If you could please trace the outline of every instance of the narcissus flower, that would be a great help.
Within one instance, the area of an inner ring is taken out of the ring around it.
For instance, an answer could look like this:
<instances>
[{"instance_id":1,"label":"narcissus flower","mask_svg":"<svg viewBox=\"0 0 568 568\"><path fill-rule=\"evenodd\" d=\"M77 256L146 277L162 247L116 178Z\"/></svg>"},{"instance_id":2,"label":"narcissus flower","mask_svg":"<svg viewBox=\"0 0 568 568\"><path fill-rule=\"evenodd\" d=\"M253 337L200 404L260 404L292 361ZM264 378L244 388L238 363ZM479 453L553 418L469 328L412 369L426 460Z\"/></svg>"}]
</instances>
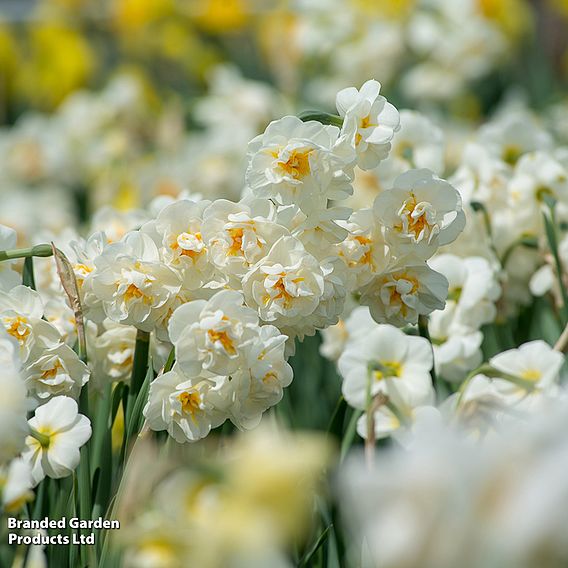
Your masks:
<instances>
[{"instance_id":1,"label":"narcissus flower","mask_svg":"<svg viewBox=\"0 0 568 568\"><path fill-rule=\"evenodd\" d=\"M28 392L42 401L57 395L66 395L74 399L78 398L82 388L89 380L90 372L86 364L80 360L77 354L67 345L60 343L41 352L22 372Z\"/></svg>"},{"instance_id":2,"label":"narcissus flower","mask_svg":"<svg viewBox=\"0 0 568 568\"><path fill-rule=\"evenodd\" d=\"M388 103L385 97L379 95L381 87L380 83L374 80L369 80L358 90L354 87L345 88L337 94L336 105L339 113L344 119L341 135L352 141L356 150L358 166L363 169L370 169L376 167L381 160L386 158L391 147L390 143L395 133L400 128L400 117L398 111L392 104Z\"/></svg>"},{"instance_id":3,"label":"narcissus flower","mask_svg":"<svg viewBox=\"0 0 568 568\"><path fill-rule=\"evenodd\" d=\"M387 325L377 325L375 329L362 336L357 336L353 341L348 343L338 362L339 371L344 378L342 391L347 401L356 408L365 409L367 404L366 393L373 397L381 393L387 395L395 405L412 406L427 404L433 402L433 389L429 372L433 364L432 350L427 340L420 337L408 336L393 326Z\"/></svg>"},{"instance_id":4,"label":"narcissus flower","mask_svg":"<svg viewBox=\"0 0 568 568\"><path fill-rule=\"evenodd\" d=\"M61 340L61 336L57 328L43 319L44 307L40 296L37 292L26 286L19 285L6 292L0 291L0 322L9 335L17 341L20 347L20 354L22 361L26 360L33 351L41 352L43 348L56 346Z\"/></svg>"},{"instance_id":5,"label":"narcissus flower","mask_svg":"<svg viewBox=\"0 0 568 568\"><path fill-rule=\"evenodd\" d=\"M326 276L330 271L317 259L305 250L301 242L293 237L283 237L273 246L268 255L261 260L248 272L243 280L243 289L247 305L255 308L263 321L272 323L282 329L292 330L297 326L301 326L316 310L324 297L326 286Z\"/></svg>"},{"instance_id":6,"label":"narcissus flower","mask_svg":"<svg viewBox=\"0 0 568 568\"><path fill-rule=\"evenodd\" d=\"M240 285L239 281L234 279L244 275L248 270L252 266L270 251L273 244L281 237L289 234L288 228L274 221L274 212L270 202L266 200L254 200L237 203L220 199L211 204L204 212L203 237L210 251L210 260L224 276L229 278L233 284Z\"/></svg>"},{"instance_id":7,"label":"narcissus flower","mask_svg":"<svg viewBox=\"0 0 568 568\"><path fill-rule=\"evenodd\" d=\"M428 170L409 170L395 180L393 188L382 192L375 200L373 210L378 220L385 228L386 240L396 254L412 254L424 259L430 258L439 246L448 244L455 240L465 225L465 215L462 209L461 197L457 190L447 182L436 177Z\"/></svg>"},{"instance_id":8,"label":"narcissus flower","mask_svg":"<svg viewBox=\"0 0 568 568\"><path fill-rule=\"evenodd\" d=\"M20 280L18 273L13 269L14 261L4 261L0 263L0 290L8 291L10 289L19 284ZM0 251L13 249L16 247L17 237L16 231L4 225L0 224Z\"/></svg>"},{"instance_id":9,"label":"narcissus flower","mask_svg":"<svg viewBox=\"0 0 568 568\"><path fill-rule=\"evenodd\" d=\"M351 194L350 175L353 165L342 156L343 152L335 151L335 145L338 141L339 129L334 126L325 126L316 121L304 122L293 116L287 116L271 123L263 134L250 141L248 158L249 162L246 175L247 183L255 196L264 199L271 198L281 205L295 204L307 212L326 206L328 199L341 199Z\"/></svg>"},{"instance_id":10,"label":"narcissus flower","mask_svg":"<svg viewBox=\"0 0 568 568\"><path fill-rule=\"evenodd\" d=\"M517 349L510 349L495 356L490 359L490 365L499 371L525 382L533 387L545 388L557 381L560 370L564 362L564 356L559 352L555 350L542 340L537 340L523 344Z\"/></svg>"},{"instance_id":11,"label":"narcissus flower","mask_svg":"<svg viewBox=\"0 0 568 568\"><path fill-rule=\"evenodd\" d=\"M172 371L162 374L151 383L150 388L149 399L143 411L150 428L157 431L166 430L178 442L194 441L207 436L211 429L223 423L226 418L226 413L216 406L215 402L223 402L218 392L226 378L220 376L218 381L201 377L189 379L182 374L175 366Z\"/></svg>"},{"instance_id":12,"label":"narcissus flower","mask_svg":"<svg viewBox=\"0 0 568 568\"><path fill-rule=\"evenodd\" d=\"M361 303L369 306L371 314L378 323L390 323L400 327L408 323L417 323L419 315L427 315L435 310L444 309L448 288L448 281L444 276L433 270L425 263L408 258L402 260L381 274L372 279L362 290Z\"/></svg>"},{"instance_id":13,"label":"narcissus flower","mask_svg":"<svg viewBox=\"0 0 568 568\"><path fill-rule=\"evenodd\" d=\"M169 302L173 300L181 288L181 280L177 273L162 262L156 244L147 234L136 231L127 234L124 239L107 247L94 261L95 271L92 275L92 292L102 303L106 315L115 322L134 326L144 331L152 331L161 317L167 312Z\"/></svg>"},{"instance_id":14,"label":"narcissus flower","mask_svg":"<svg viewBox=\"0 0 568 568\"><path fill-rule=\"evenodd\" d=\"M189 377L197 377L206 374L225 376L237 371L243 359L245 346L255 339L255 331L258 325L258 316L254 310L243 305L243 296L239 291L223 290L215 294L209 301L197 300L182 305L174 311L168 326L169 336L176 349L177 362L182 372Z\"/></svg>"},{"instance_id":15,"label":"narcissus flower","mask_svg":"<svg viewBox=\"0 0 568 568\"><path fill-rule=\"evenodd\" d=\"M61 478L70 475L79 464L80 456L80 449L89 439L91 435L91 424L88 418L78 413L77 403L71 398L64 396L59 396L53 398L43 405L36 409L35 414L28 422L33 434L26 438L27 449L23 452L23 457L31 463L33 480L35 486L46 476L53 478Z\"/></svg>"}]
</instances>

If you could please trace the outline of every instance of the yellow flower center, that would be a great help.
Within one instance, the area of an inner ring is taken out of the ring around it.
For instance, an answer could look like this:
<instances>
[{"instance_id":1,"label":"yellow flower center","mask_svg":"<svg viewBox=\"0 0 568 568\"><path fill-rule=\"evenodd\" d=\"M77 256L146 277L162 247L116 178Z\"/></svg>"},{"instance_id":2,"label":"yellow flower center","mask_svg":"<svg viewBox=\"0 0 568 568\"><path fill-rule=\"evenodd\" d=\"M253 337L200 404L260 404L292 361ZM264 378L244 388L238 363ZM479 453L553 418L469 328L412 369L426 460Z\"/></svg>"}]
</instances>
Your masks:
<instances>
[{"instance_id":1,"label":"yellow flower center","mask_svg":"<svg viewBox=\"0 0 568 568\"><path fill-rule=\"evenodd\" d=\"M193 417L195 413L199 410L201 402L201 397L199 393L195 389L190 391L184 391L178 395L178 399L181 403L183 412L189 414Z\"/></svg>"},{"instance_id":2,"label":"yellow flower center","mask_svg":"<svg viewBox=\"0 0 568 568\"><path fill-rule=\"evenodd\" d=\"M211 341L214 343L218 341L221 343L226 352L232 355L236 353L236 350L232 341L227 332L223 331L209 330L208 335Z\"/></svg>"},{"instance_id":3,"label":"yellow flower center","mask_svg":"<svg viewBox=\"0 0 568 568\"><path fill-rule=\"evenodd\" d=\"M502 159L508 164L512 166L516 164L522 153L521 147L515 144L509 144L504 147L502 153Z\"/></svg>"},{"instance_id":4,"label":"yellow flower center","mask_svg":"<svg viewBox=\"0 0 568 568\"><path fill-rule=\"evenodd\" d=\"M287 161L278 161L279 167L287 173L287 174L295 179L301 179L310 174L309 154L312 152L311 148L310 150L300 151L293 150L290 155Z\"/></svg>"},{"instance_id":5,"label":"yellow flower center","mask_svg":"<svg viewBox=\"0 0 568 568\"><path fill-rule=\"evenodd\" d=\"M523 371L521 375L522 378L529 381L533 381L535 382L541 379L542 375L541 371L537 369L528 369L524 371Z\"/></svg>"},{"instance_id":6,"label":"yellow flower center","mask_svg":"<svg viewBox=\"0 0 568 568\"><path fill-rule=\"evenodd\" d=\"M59 370L63 368L61 363L58 359L54 365L53 367L45 371L41 374L41 378L44 379L50 379L56 376Z\"/></svg>"},{"instance_id":7,"label":"yellow flower center","mask_svg":"<svg viewBox=\"0 0 568 568\"><path fill-rule=\"evenodd\" d=\"M126 301L130 301L134 299L144 298L145 294L134 284L130 284L127 288L124 295Z\"/></svg>"},{"instance_id":8,"label":"yellow flower center","mask_svg":"<svg viewBox=\"0 0 568 568\"><path fill-rule=\"evenodd\" d=\"M411 197L405 201L399 214L406 219L406 228L402 222L397 228L399 231L406 230L406 232L414 234L416 240L427 230L431 230L431 226L428 222L425 210L418 214L415 211L418 204L415 196L411 193Z\"/></svg>"},{"instance_id":9,"label":"yellow flower center","mask_svg":"<svg viewBox=\"0 0 568 568\"><path fill-rule=\"evenodd\" d=\"M228 228L227 232L232 240L231 246L229 248L226 255L232 256L236 256L241 252L242 248L242 244L244 232L244 228Z\"/></svg>"},{"instance_id":10,"label":"yellow flower center","mask_svg":"<svg viewBox=\"0 0 568 568\"><path fill-rule=\"evenodd\" d=\"M25 317L19 316L14 317L8 317L4 318L4 325L8 333L17 340L21 344L26 340L30 333L30 328L26 325L28 321Z\"/></svg>"},{"instance_id":11,"label":"yellow flower center","mask_svg":"<svg viewBox=\"0 0 568 568\"><path fill-rule=\"evenodd\" d=\"M379 361L376 368L373 371L374 380L379 381L383 380L387 378L400 378L402 371L402 364L397 361Z\"/></svg>"}]
</instances>

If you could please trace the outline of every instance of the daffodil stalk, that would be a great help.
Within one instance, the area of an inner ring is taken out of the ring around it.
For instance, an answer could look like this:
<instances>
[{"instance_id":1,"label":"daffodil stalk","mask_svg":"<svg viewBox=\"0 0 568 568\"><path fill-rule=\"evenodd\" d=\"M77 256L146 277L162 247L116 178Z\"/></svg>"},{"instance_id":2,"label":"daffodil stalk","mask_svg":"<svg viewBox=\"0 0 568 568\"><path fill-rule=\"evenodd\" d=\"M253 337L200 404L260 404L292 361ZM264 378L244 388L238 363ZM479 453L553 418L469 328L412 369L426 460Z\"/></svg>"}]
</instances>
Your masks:
<instances>
[{"instance_id":1,"label":"daffodil stalk","mask_svg":"<svg viewBox=\"0 0 568 568\"><path fill-rule=\"evenodd\" d=\"M543 216L546 234L549 246L554 260L557 278L562 300L562 307L561 311L562 317L562 322L565 326L568 322L568 294L563 279L564 271L558 249L558 240L556 231L555 216L556 199L548 194L542 195L543 207Z\"/></svg>"},{"instance_id":2,"label":"daffodil stalk","mask_svg":"<svg viewBox=\"0 0 568 568\"><path fill-rule=\"evenodd\" d=\"M22 258L39 257L49 257L53 255L52 247L48 244L40 244L29 248L5 250L0 252L0 261L13 260Z\"/></svg>"},{"instance_id":3,"label":"daffodil stalk","mask_svg":"<svg viewBox=\"0 0 568 568\"><path fill-rule=\"evenodd\" d=\"M433 350L432 342L430 336L428 328L428 317L421 314L418 318L418 329L420 336L426 339L430 344ZM437 379L434 363L432 364L432 368L430 373L432 380L432 384L436 389Z\"/></svg>"}]
</instances>

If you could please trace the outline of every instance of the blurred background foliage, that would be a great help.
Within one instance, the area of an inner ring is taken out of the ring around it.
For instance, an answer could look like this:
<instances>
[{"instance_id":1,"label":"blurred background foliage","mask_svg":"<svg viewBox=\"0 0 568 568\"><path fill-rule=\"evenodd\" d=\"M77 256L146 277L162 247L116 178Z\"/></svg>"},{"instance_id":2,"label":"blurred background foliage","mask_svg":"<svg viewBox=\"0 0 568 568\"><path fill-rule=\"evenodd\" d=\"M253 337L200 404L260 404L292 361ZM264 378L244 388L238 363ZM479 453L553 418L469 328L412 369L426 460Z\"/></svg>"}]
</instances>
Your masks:
<instances>
[{"instance_id":1,"label":"blurred background foliage","mask_svg":"<svg viewBox=\"0 0 568 568\"><path fill-rule=\"evenodd\" d=\"M247 77L264 79L296 100L306 100L305 86L314 69L329 66L335 52L322 46L319 50L299 49L298 37L313 14L327 11L326 3L320 1L256 0L1 0L0 5L0 121L9 125L26 110L53 111L71 93L80 88L100 89L114 73L128 69L145 81L150 99L157 103L175 94L187 98L205 91L208 70L223 61L235 62ZM493 22L511 42L504 63L451 103L451 112L473 117L488 113L512 83L525 87L534 105L545 105L565 86L568 73L568 1L562 0L475 0L475 8L484 18ZM395 22L404 25L417 9L417 0L345 0L337 12L324 14L330 18L355 17L362 31L378 22ZM407 103L397 87L397 79L413 55L411 46L406 45L389 96L401 105Z\"/></svg>"}]
</instances>

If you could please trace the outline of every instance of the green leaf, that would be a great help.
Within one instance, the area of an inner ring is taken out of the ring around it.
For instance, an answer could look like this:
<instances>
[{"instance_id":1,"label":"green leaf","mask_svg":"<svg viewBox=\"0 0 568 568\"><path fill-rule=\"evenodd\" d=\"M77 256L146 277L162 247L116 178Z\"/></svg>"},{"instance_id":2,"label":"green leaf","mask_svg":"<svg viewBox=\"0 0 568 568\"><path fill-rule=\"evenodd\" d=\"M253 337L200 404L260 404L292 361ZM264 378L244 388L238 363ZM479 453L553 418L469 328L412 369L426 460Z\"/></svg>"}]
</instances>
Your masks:
<instances>
[{"instance_id":1,"label":"green leaf","mask_svg":"<svg viewBox=\"0 0 568 568\"><path fill-rule=\"evenodd\" d=\"M344 436L341 444L340 457L340 461L343 462L353 443L356 434L357 422L360 417L363 413L361 410L353 410Z\"/></svg>"},{"instance_id":2,"label":"green leaf","mask_svg":"<svg viewBox=\"0 0 568 568\"><path fill-rule=\"evenodd\" d=\"M36 290L35 278L34 274L33 257L26 257L24 261L23 272L23 277L22 281L23 285L27 286L34 290Z\"/></svg>"},{"instance_id":3,"label":"green leaf","mask_svg":"<svg viewBox=\"0 0 568 568\"><path fill-rule=\"evenodd\" d=\"M343 118L337 115L315 110L307 110L299 113L297 117L304 122L313 121L317 121L323 124L328 125L332 125L342 127L343 123Z\"/></svg>"}]
</instances>

